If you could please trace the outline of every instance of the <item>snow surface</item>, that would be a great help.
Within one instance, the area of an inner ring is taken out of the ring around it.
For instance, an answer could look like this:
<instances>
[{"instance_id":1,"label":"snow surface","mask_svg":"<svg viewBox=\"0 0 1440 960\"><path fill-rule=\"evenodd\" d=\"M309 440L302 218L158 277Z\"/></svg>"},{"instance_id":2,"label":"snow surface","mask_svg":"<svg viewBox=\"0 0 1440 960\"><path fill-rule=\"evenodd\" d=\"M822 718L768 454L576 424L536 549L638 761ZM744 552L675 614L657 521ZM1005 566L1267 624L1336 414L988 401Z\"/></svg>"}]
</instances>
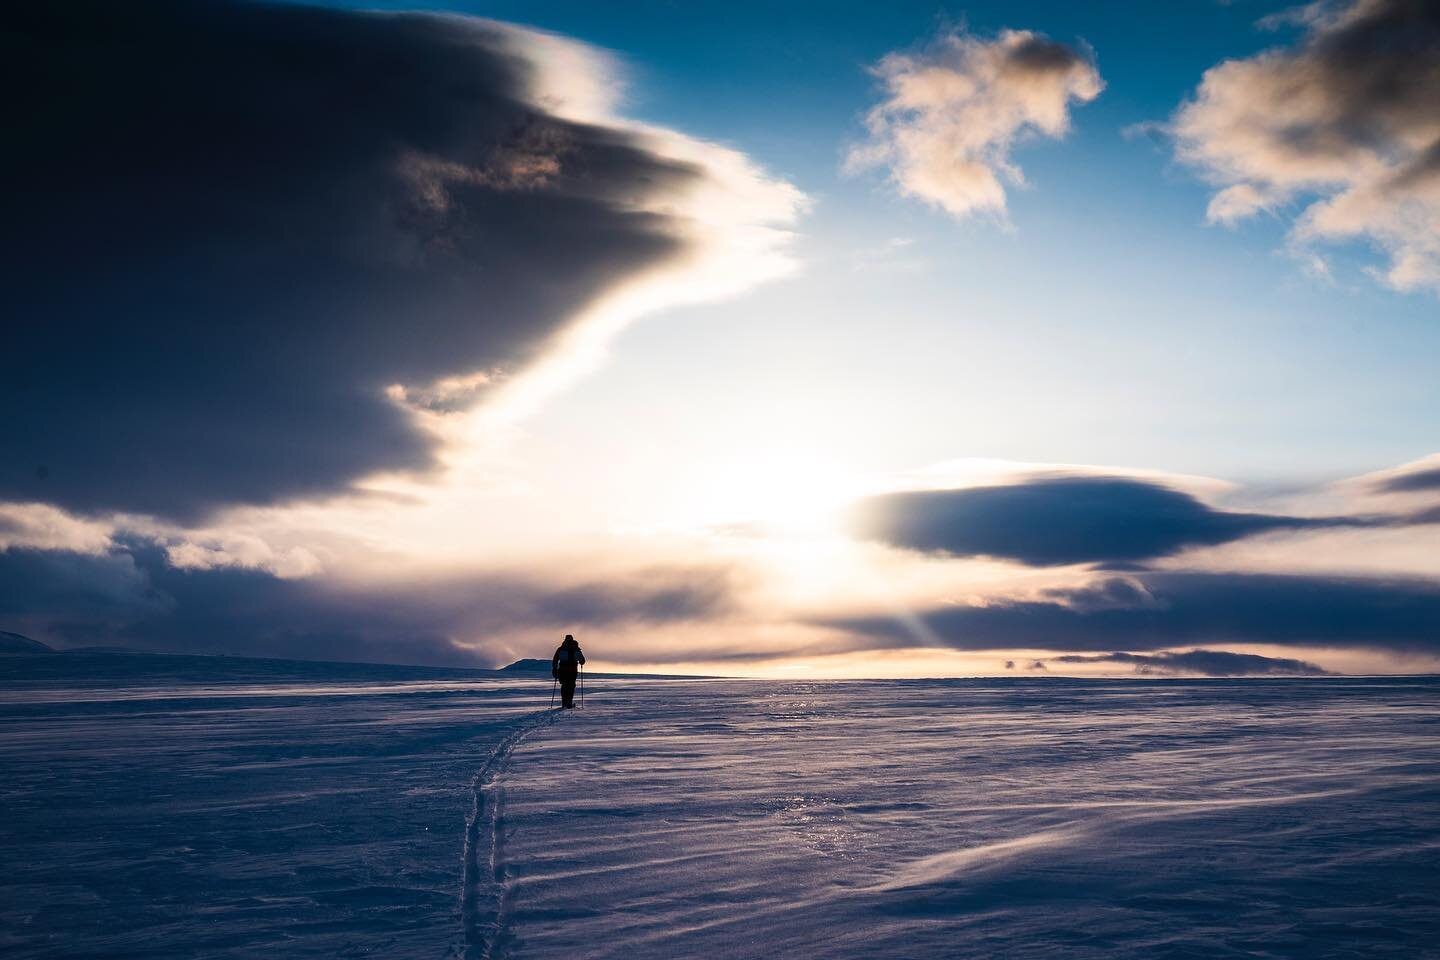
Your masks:
<instances>
[{"instance_id":1,"label":"snow surface","mask_svg":"<svg viewBox=\"0 0 1440 960\"><path fill-rule=\"evenodd\" d=\"M517 956L656 957L1440 957L1440 686L1433 680L1065 681L1047 680L780 684L706 683L624 686L593 695L586 708L518 746L502 772L506 906L498 952Z\"/></svg>"},{"instance_id":2,"label":"snow surface","mask_svg":"<svg viewBox=\"0 0 1440 960\"><path fill-rule=\"evenodd\" d=\"M462 944L460 897L465 819L473 801L472 782L499 740L545 708L549 683L473 679L473 674L201 658L95 657L81 687L61 669L64 655L14 665L0 687L0 957L288 958L329 957L443 957Z\"/></svg>"},{"instance_id":3,"label":"snow surface","mask_svg":"<svg viewBox=\"0 0 1440 960\"><path fill-rule=\"evenodd\" d=\"M10 664L0 678L0 952L4 957L956 957L1017 958L1440 957L1440 682L1434 679L1171 681L990 680L791 683L590 679L584 710L548 712L548 682L429 671L173 658L60 657Z\"/></svg>"}]
</instances>

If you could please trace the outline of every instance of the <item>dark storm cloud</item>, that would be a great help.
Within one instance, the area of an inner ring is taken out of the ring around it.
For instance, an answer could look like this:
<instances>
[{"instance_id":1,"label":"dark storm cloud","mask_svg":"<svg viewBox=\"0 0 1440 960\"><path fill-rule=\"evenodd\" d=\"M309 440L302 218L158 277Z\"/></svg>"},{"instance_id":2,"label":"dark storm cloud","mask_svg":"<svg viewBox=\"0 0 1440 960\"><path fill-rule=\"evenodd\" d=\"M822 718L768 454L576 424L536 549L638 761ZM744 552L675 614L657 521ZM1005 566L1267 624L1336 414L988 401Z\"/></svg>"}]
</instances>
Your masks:
<instances>
[{"instance_id":1,"label":"dark storm cloud","mask_svg":"<svg viewBox=\"0 0 1440 960\"><path fill-rule=\"evenodd\" d=\"M1160 484L1122 477L1068 476L1037 479L1010 485L893 493L870 498L857 505L853 527L860 536L902 548L948 556L987 556L1008 559L1034 566L1085 563L1121 564L1169 555L1186 548L1222 544L1267 531L1370 525L1377 521L1365 518L1304 518L1216 510L1188 494Z\"/></svg>"},{"instance_id":2,"label":"dark storm cloud","mask_svg":"<svg viewBox=\"0 0 1440 960\"><path fill-rule=\"evenodd\" d=\"M1143 574L1109 578L1083 589L1054 590L1035 600L992 601L983 606L942 606L913 613L944 644L962 650L1041 649L1065 651L1158 650L1183 644L1244 643L1371 648L1430 653L1440 652L1440 582L1422 579L1384 579L1334 576L1180 572ZM851 631L879 647L912 646L917 642L913 628L889 616L818 619L823 625Z\"/></svg>"},{"instance_id":3,"label":"dark storm cloud","mask_svg":"<svg viewBox=\"0 0 1440 960\"><path fill-rule=\"evenodd\" d=\"M1144 675L1165 674L1198 674L1215 677L1258 676L1323 676L1332 674L1312 663L1297 659L1281 658L1214 650L1197 649L1183 652L1163 652L1152 654L1138 654L1119 652L1095 655L1067 655L1051 658L1054 663L1077 664L1110 663L1132 665L1136 673Z\"/></svg>"},{"instance_id":4,"label":"dark storm cloud","mask_svg":"<svg viewBox=\"0 0 1440 960\"><path fill-rule=\"evenodd\" d=\"M594 628L614 625L679 623L722 613L731 606L733 585L729 571L714 568L660 569L573 583L544 583L518 575L457 575L409 580L398 576L381 585L356 586L319 578L283 579L254 569L183 570L172 566L159 545L135 540L125 547L99 557L52 551L13 550L0 553L0 623L58 646L100 644L179 652L444 665L487 666L506 656L499 635L533 632L547 639L582 623Z\"/></svg>"},{"instance_id":5,"label":"dark storm cloud","mask_svg":"<svg viewBox=\"0 0 1440 960\"><path fill-rule=\"evenodd\" d=\"M536 63L513 33L475 20L437 15L390 15L239 2L80 2L20 4L6 11L6 51L0 66L6 97L5 211L0 220L0 276L6 293L5 342L0 354L0 500L43 501L82 511L117 509L187 519L230 503L268 503L333 491L376 469L424 469L434 464L434 442L384 388L525 364L578 309L616 282L679 252L675 221L643 210L702 176L696 168L657 156L625 131L561 119L535 104Z\"/></svg>"},{"instance_id":6,"label":"dark storm cloud","mask_svg":"<svg viewBox=\"0 0 1440 960\"><path fill-rule=\"evenodd\" d=\"M0 616L19 617L38 614L50 618L103 618L118 610L126 610L135 615L163 615L173 608L173 599L155 589L146 573L129 553L119 552L97 555L60 551L14 549L0 551Z\"/></svg>"}]
</instances>

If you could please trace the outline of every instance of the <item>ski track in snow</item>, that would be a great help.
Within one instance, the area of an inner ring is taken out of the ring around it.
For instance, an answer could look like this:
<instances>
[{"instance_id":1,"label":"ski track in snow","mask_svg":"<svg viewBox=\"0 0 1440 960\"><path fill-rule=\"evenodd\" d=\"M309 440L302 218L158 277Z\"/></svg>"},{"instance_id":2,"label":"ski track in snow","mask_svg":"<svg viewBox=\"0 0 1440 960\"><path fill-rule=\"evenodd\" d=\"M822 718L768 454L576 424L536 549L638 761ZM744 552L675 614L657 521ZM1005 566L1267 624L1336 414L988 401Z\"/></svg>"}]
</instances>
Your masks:
<instances>
[{"instance_id":1,"label":"ski track in snow","mask_svg":"<svg viewBox=\"0 0 1440 960\"><path fill-rule=\"evenodd\" d=\"M491 960L499 955L511 906L512 891L507 882L504 860L504 788L497 780L501 768L518 744L525 738L551 724L557 715L554 710L548 710L504 737L495 747L471 783L472 807L467 821L464 845L461 911L465 945L465 960Z\"/></svg>"},{"instance_id":2,"label":"ski track in snow","mask_svg":"<svg viewBox=\"0 0 1440 960\"><path fill-rule=\"evenodd\" d=\"M464 955L459 865L478 758L492 757L503 740L533 723L550 696L549 678L494 678L421 668L98 654L6 662L0 675L0 942L4 960L143 957L147 960L312 960L385 956L389 960L430 960Z\"/></svg>"}]
</instances>

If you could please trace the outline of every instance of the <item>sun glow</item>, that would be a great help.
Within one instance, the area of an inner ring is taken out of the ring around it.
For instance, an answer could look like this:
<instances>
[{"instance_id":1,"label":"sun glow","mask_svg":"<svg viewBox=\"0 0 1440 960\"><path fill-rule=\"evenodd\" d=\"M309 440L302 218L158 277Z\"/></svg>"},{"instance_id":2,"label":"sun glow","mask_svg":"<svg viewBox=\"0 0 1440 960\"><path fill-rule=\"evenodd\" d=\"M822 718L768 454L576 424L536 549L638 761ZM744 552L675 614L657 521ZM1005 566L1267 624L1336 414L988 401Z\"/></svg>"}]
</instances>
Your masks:
<instances>
[{"instance_id":1,"label":"sun glow","mask_svg":"<svg viewBox=\"0 0 1440 960\"><path fill-rule=\"evenodd\" d=\"M697 471L678 507L683 524L711 527L741 529L759 534L796 536L833 534L842 527L845 506L858 495L859 487L853 475L835 462L790 452L763 452L746 458L710 463Z\"/></svg>"}]
</instances>

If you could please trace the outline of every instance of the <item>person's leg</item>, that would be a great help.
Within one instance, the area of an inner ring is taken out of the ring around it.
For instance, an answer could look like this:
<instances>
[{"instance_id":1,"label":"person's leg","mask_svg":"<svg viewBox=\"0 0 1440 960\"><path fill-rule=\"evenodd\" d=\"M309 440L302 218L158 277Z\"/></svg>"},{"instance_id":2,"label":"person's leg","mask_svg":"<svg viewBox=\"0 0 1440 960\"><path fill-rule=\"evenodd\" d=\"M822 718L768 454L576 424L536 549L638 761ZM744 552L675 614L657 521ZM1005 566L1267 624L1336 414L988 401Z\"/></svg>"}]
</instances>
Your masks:
<instances>
[{"instance_id":1,"label":"person's leg","mask_svg":"<svg viewBox=\"0 0 1440 960\"><path fill-rule=\"evenodd\" d=\"M571 708L574 706L573 701L576 683L574 678L562 678L561 683L562 705L566 708Z\"/></svg>"}]
</instances>

